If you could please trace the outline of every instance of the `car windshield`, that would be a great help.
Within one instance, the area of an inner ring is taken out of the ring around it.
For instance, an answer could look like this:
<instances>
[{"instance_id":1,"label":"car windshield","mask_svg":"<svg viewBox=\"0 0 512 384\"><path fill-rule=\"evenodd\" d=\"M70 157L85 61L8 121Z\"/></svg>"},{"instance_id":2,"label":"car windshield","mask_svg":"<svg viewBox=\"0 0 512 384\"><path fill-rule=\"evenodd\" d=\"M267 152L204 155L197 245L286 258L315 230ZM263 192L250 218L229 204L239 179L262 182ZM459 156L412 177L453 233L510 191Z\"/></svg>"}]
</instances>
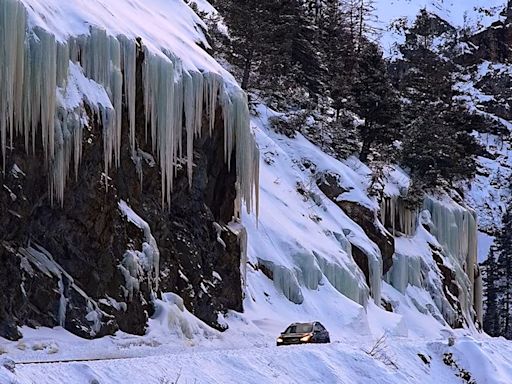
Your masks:
<instances>
[{"instance_id":1,"label":"car windshield","mask_svg":"<svg viewBox=\"0 0 512 384\"><path fill-rule=\"evenodd\" d=\"M308 333L312 332L313 328L313 325L309 323L304 323L306 324L295 324L288 327L285 332L286 334L293 333Z\"/></svg>"}]
</instances>

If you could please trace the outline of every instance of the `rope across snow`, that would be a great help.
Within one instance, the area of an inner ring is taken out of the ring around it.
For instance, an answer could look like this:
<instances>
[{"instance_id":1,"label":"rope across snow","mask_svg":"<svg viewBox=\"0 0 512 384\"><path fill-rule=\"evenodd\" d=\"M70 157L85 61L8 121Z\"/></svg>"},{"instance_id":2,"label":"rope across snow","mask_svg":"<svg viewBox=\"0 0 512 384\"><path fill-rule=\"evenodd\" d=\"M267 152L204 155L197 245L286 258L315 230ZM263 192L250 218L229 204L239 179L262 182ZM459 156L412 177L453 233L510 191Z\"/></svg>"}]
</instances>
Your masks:
<instances>
[{"instance_id":1,"label":"rope across snow","mask_svg":"<svg viewBox=\"0 0 512 384\"><path fill-rule=\"evenodd\" d=\"M231 80L227 81L219 73L186 68L180 58L172 52L172 47L155 48L139 47L137 41L122 34L114 35L91 25L89 33L58 38L50 31L39 26L32 26L24 4L18 0L0 0L0 118L0 145L5 169L7 152L13 148L13 140L18 135L24 136L25 151L35 153L37 145L41 145L49 168L51 200L62 203L67 179L72 164L77 174L81 160L83 129L89 125L84 103L88 104L103 126L104 159L105 175L111 168L120 166L123 110L127 110L131 151L135 154L138 140L150 140L162 170L162 205L169 204L175 176L181 163L185 161L190 183L193 175L193 140L201 135L204 115L208 118L208 131L213 132L217 108L221 108L224 122L224 157L229 168L233 151L236 155L238 201L237 208L243 200L248 211L257 204L259 154L250 127L246 94ZM146 115L146 138L137 138L135 121L136 101L136 58L138 49L144 49L143 80L144 108Z\"/></svg>"}]
</instances>

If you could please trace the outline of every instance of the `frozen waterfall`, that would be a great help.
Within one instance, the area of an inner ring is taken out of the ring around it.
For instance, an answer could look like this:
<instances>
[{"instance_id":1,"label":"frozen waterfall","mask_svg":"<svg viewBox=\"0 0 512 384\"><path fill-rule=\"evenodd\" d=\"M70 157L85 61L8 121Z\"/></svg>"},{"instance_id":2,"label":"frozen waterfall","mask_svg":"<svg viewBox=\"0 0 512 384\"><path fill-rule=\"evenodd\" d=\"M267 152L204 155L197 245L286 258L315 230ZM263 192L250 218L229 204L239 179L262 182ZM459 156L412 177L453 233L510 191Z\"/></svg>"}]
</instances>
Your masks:
<instances>
[{"instance_id":1,"label":"frozen waterfall","mask_svg":"<svg viewBox=\"0 0 512 384\"><path fill-rule=\"evenodd\" d=\"M481 278L478 267L477 254L477 224L476 213L451 201L447 202L427 196L424 202L424 208L430 212L433 224L432 233L443 247L443 252L449 259L456 274L456 278L460 288L459 299L463 312L468 318L472 318L471 313L473 307L477 320L482 324L482 299Z\"/></svg>"},{"instance_id":2,"label":"frozen waterfall","mask_svg":"<svg viewBox=\"0 0 512 384\"><path fill-rule=\"evenodd\" d=\"M399 232L409 236L396 238L396 245L397 251L393 258L393 265L385 278L391 285L404 294L408 285L423 287L428 291L445 319L451 322L456 320L457 315L440 288L442 281L432 275L438 268L432 254L433 250L429 248L424 249L420 246L426 241L441 246L440 252L444 258L444 262L455 274L455 280L459 288L459 294L456 299L460 302L462 313L467 320L471 322L475 320L482 322L482 283L477 261L477 225L476 214L471 210L458 204L447 196L441 197L434 197L428 196L424 199L421 216L414 220L418 223L411 227L412 222L407 219L413 217L410 210L395 199L389 198L383 208L388 211L382 214L383 220L389 224L390 215L398 219L393 224L393 228L397 228ZM406 218L404 227L402 219L397 218Z\"/></svg>"}]
</instances>

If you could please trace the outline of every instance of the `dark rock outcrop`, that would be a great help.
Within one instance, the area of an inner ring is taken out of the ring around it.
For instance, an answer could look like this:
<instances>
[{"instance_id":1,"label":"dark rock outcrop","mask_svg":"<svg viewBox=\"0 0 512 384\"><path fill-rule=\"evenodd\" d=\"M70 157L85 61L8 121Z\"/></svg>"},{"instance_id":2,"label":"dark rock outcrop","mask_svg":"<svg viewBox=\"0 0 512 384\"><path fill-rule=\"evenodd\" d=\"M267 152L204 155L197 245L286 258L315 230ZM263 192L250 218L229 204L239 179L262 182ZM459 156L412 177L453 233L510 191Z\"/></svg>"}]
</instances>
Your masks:
<instances>
[{"instance_id":1,"label":"dark rock outcrop","mask_svg":"<svg viewBox=\"0 0 512 384\"><path fill-rule=\"evenodd\" d=\"M364 230L367 235L380 249L383 261L383 274L387 274L393 263L393 257L395 249L393 236L378 222L376 212L355 202L343 200L343 193L348 191L340 185L336 175L326 174L317 180L317 184L320 189L325 195L342 209L346 214ZM368 281L369 279L368 259L364 262L365 255L360 250L356 249L354 257L359 266L365 274Z\"/></svg>"},{"instance_id":2,"label":"dark rock outcrop","mask_svg":"<svg viewBox=\"0 0 512 384\"><path fill-rule=\"evenodd\" d=\"M505 21L498 21L494 23L488 28L476 34L469 39L476 49L471 55L464 55L463 60L465 64L476 63L482 60L488 60L494 62L510 62L512 58L510 47L512 43L512 27L511 25L512 19L509 15Z\"/></svg>"},{"instance_id":3,"label":"dark rock outcrop","mask_svg":"<svg viewBox=\"0 0 512 384\"><path fill-rule=\"evenodd\" d=\"M379 223L376 217L376 213L368 208L354 202L348 201L339 201L338 204L353 221L360 225L367 235L378 247L381 253L383 262L383 274L385 274L389 271L393 264L393 256L395 251L394 240L393 236Z\"/></svg>"},{"instance_id":4,"label":"dark rock outcrop","mask_svg":"<svg viewBox=\"0 0 512 384\"><path fill-rule=\"evenodd\" d=\"M454 271L444 263L442 256L437 249L432 248L432 255L439 269L442 282L443 293L456 314L455 319L447 319L453 328L462 328L465 323L465 318L462 312L461 305L458 299L460 288L456 281L456 276Z\"/></svg>"},{"instance_id":5,"label":"dark rock outcrop","mask_svg":"<svg viewBox=\"0 0 512 384\"><path fill-rule=\"evenodd\" d=\"M363 273L365 277L368 287L371 287L370 277L370 273L368 257L365 252L358 247L354 245L352 245L352 254L354 261L355 261L359 268Z\"/></svg>"}]
</instances>

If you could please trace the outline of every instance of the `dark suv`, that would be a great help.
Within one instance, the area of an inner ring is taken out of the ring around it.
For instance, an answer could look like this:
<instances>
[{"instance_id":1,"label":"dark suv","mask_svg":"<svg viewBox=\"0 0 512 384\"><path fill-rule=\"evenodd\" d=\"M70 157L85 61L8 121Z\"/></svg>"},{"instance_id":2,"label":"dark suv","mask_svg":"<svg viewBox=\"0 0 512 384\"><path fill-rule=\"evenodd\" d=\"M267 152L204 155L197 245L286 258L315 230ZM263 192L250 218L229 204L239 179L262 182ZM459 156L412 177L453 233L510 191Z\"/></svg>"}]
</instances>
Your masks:
<instances>
[{"instance_id":1,"label":"dark suv","mask_svg":"<svg viewBox=\"0 0 512 384\"><path fill-rule=\"evenodd\" d=\"M318 343L330 343L330 338L329 333L320 322L312 322L308 323L292 323L277 339L277 346L295 344Z\"/></svg>"}]
</instances>

